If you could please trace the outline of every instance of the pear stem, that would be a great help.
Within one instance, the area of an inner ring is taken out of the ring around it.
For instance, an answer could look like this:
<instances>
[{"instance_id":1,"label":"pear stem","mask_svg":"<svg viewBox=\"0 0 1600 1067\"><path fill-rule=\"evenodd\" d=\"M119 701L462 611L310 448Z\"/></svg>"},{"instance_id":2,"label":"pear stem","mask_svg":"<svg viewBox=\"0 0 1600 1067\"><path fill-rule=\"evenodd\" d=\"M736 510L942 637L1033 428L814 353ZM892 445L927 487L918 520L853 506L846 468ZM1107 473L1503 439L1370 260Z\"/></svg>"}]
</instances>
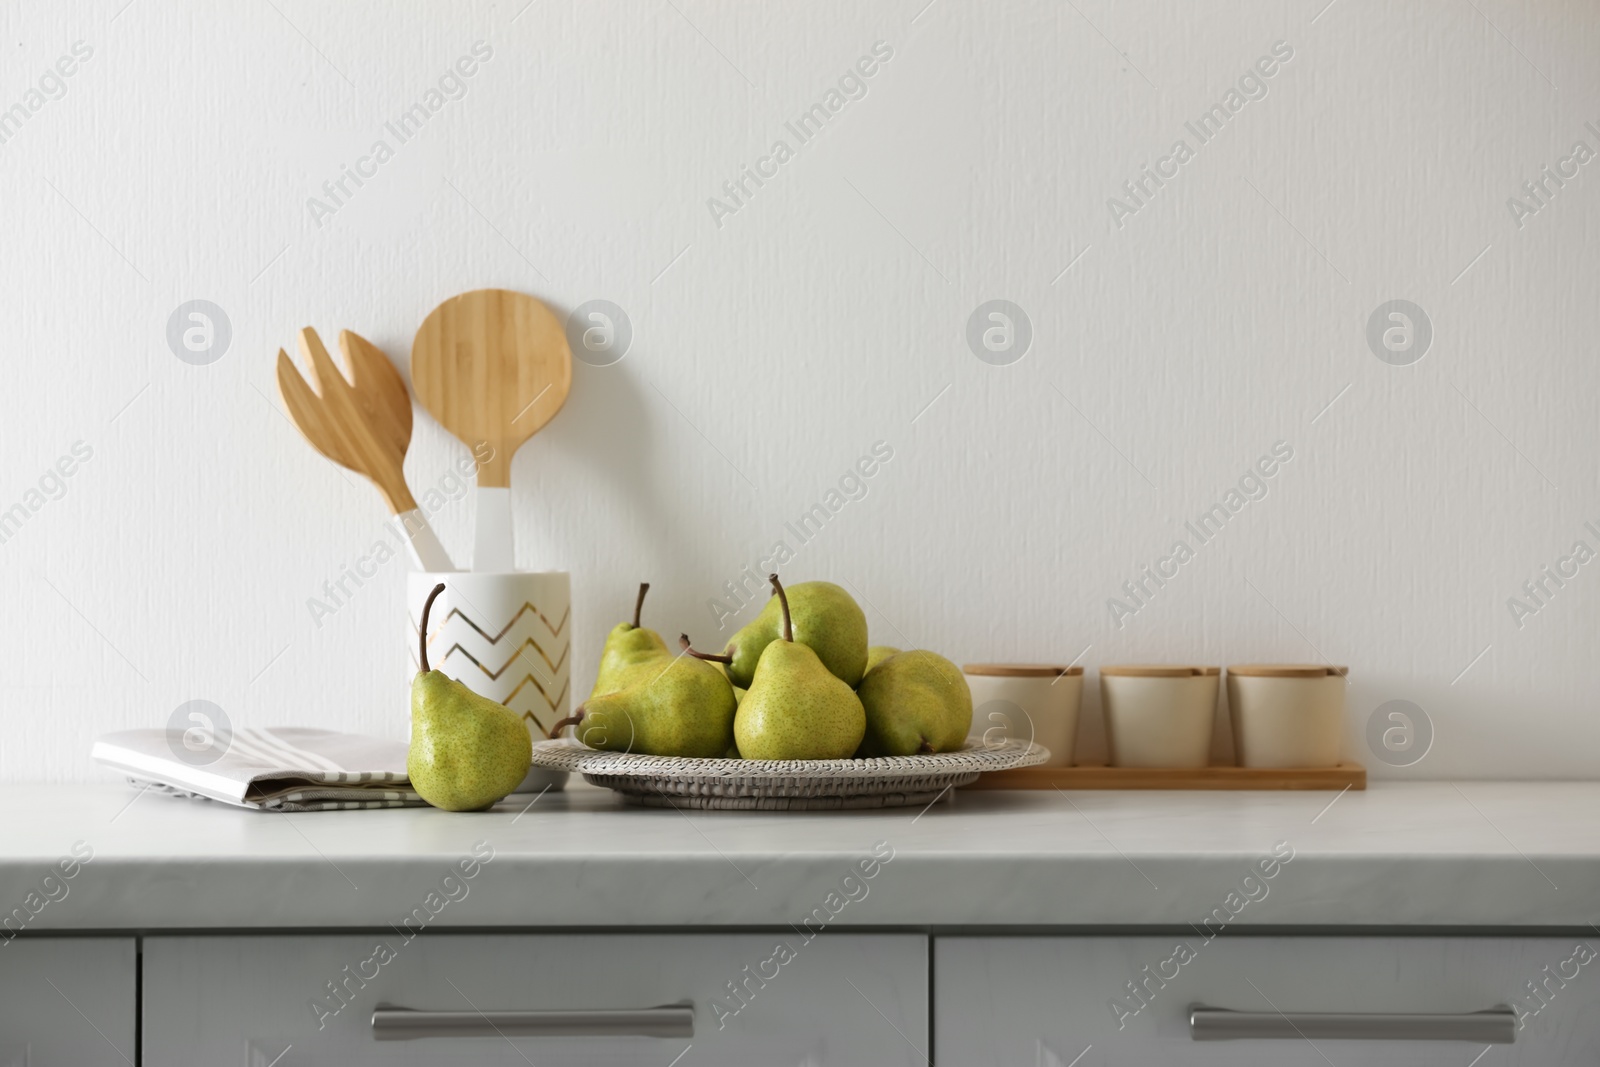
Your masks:
<instances>
[{"instance_id":1,"label":"pear stem","mask_svg":"<svg viewBox=\"0 0 1600 1067\"><path fill-rule=\"evenodd\" d=\"M565 727L579 725L587 714L581 706L577 714L561 719L552 726L547 733L547 738L555 739Z\"/></svg>"},{"instance_id":2,"label":"pear stem","mask_svg":"<svg viewBox=\"0 0 1600 1067\"><path fill-rule=\"evenodd\" d=\"M697 659L725 664L731 664L734 659L731 655L723 654L719 655L699 652L693 649L688 634L680 634L680 643L682 650Z\"/></svg>"},{"instance_id":3,"label":"pear stem","mask_svg":"<svg viewBox=\"0 0 1600 1067\"><path fill-rule=\"evenodd\" d=\"M632 622L633 628L638 629L641 624L642 605L646 595L650 587L650 583L646 582L640 584Z\"/></svg>"},{"instance_id":4,"label":"pear stem","mask_svg":"<svg viewBox=\"0 0 1600 1067\"><path fill-rule=\"evenodd\" d=\"M427 598L422 612L421 625L419 636L419 659L421 670L424 674L430 671L428 656L428 623L432 606L437 597L442 594L445 589L445 584L441 582L434 587Z\"/></svg>"},{"instance_id":5,"label":"pear stem","mask_svg":"<svg viewBox=\"0 0 1600 1067\"><path fill-rule=\"evenodd\" d=\"M769 574L769 580L781 602L783 625L782 637L786 641L792 642L794 638L790 610L785 591L776 573Z\"/></svg>"}]
</instances>

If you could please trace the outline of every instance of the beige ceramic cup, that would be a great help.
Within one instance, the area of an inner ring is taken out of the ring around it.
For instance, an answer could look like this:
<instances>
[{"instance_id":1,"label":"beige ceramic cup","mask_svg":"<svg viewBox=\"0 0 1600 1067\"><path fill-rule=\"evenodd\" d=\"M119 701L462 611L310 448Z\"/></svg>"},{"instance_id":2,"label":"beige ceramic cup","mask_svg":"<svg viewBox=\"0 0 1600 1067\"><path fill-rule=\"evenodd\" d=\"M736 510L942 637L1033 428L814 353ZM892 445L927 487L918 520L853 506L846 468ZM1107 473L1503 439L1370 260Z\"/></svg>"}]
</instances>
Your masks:
<instances>
[{"instance_id":1,"label":"beige ceramic cup","mask_svg":"<svg viewBox=\"0 0 1600 1067\"><path fill-rule=\"evenodd\" d=\"M1344 713L1347 667L1297 664L1249 664L1228 667L1227 685L1238 764L1242 767L1269 768L1335 767L1339 764Z\"/></svg>"},{"instance_id":2,"label":"beige ceramic cup","mask_svg":"<svg viewBox=\"0 0 1600 1067\"><path fill-rule=\"evenodd\" d=\"M410 574L408 582L408 624L406 637L411 659L408 682L418 668L418 640L423 606L437 583L446 586L430 612L428 640L430 665L476 692L505 705L522 718L535 742L543 740L548 729L567 714L570 704L571 599L569 574L562 572L519 573L449 572ZM517 793L560 787L567 781L567 772L533 766Z\"/></svg>"},{"instance_id":3,"label":"beige ceramic cup","mask_svg":"<svg viewBox=\"0 0 1600 1067\"><path fill-rule=\"evenodd\" d=\"M1066 767L1073 763L1081 697L1083 668L1028 664L966 664L963 669L973 697L974 729L988 742L992 737L1034 742L1049 750L1050 756L1043 766Z\"/></svg>"},{"instance_id":4,"label":"beige ceramic cup","mask_svg":"<svg viewBox=\"0 0 1600 1067\"><path fill-rule=\"evenodd\" d=\"M1117 767L1194 769L1208 767L1220 678L1219 667L1171 665L1119 665L1100 668L1101 693L1111 765Z\"/></svg>"}]
</instances>

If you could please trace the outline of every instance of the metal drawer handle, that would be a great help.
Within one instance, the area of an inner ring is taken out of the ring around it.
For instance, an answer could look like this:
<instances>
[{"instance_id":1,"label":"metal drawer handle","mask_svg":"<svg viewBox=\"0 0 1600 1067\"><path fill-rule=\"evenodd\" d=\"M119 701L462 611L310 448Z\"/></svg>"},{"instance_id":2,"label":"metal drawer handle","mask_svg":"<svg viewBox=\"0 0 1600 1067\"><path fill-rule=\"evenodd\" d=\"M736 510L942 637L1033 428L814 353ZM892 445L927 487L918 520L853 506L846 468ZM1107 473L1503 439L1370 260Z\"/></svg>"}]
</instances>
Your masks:
<instances>
[{"instance_id":1,"label":"metal drawer handle","mask_svg":"<svg viewBox=\"0 0 1600 1067\"><path fill-rule=\"evenodd\" d=\"M1389 1041L1403 1040L1458 1041L1480 1044L1511 1044L1515 1041L1516 1015L1510 1007L1500 1006L1489 1010L1456 1014L1408 1013L1306 1013L1248 1012L1198 1006L1190 1010L1190 1033L1194 1041L1253 1039L1285 1039L1308 1038Z\"/></svg>"},{"instance_id":2,"label":"metal drawer handle","mask_svg":"<svg viewBox=\"0 0 1600 1067\"><path fill-rule=\"evenodd\" d=\"M374 1040L386 1041L449 1037L514 1036L556 1037L561 1036L599 1037L634 1036L665 1038L689 1038L693 1036L694 1008L690 1002L643 1009L613 1009L479 1012L475 1011L434 1011L379 1006L373 1013L371 1025Z\"/></svg>"}]
</instances>

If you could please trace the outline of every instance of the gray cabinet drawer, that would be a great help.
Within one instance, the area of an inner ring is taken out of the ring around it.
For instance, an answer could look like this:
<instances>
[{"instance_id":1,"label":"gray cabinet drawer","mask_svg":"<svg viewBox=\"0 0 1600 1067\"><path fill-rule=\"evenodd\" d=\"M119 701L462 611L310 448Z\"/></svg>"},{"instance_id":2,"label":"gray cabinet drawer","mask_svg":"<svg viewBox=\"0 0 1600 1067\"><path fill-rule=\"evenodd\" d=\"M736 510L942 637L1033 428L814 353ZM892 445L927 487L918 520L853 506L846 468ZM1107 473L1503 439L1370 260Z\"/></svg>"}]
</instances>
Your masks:
<instances>
[{"instance_id":1,"label":"gray cabinet drawer","mask_svg":"<svg viewBox=\"0 0 1600 1067\"><path fill-rule=\"evenodd\" d=\"M823 933L808 941L794 929L772 934L636 935L500 935L429 933L407 940L405 929L366 934L323 936L150 937L145 940L145 1062L166 1066L229 1063L282 1067L385 1065L632 1065L704 1067L763 1063L925 1065L928 989L927 940L918 936Z\"/></svg>"},{"instance_id":2,"label":"gray cabinet drawer","mask_svg":"<svg viewBox=\"0 0 1600 1067\"><path fill-rule=\"evenodd\" d=\"M1459 938L1282 937L1219 933L1208 939L1204 927L1192 934L1156 937L940 938L935 943L936 1045L941 1063L1144 1067L1155 1063L1221 1067L1393 1067L1446 1067L1600 1063L1600 938Z\"/></svg>"},{"instance_id":3,"label":"gray cabinet drawer","mask_svg":"<svg viewBox=\"0 0 1600 1067\"><path fill-rule=\"evenodd\" d=\"M16 939L0 942L0 1067L125 1067L136 1060L137 949L134 939L49 937Z\"/></svg>"}]
</instances>

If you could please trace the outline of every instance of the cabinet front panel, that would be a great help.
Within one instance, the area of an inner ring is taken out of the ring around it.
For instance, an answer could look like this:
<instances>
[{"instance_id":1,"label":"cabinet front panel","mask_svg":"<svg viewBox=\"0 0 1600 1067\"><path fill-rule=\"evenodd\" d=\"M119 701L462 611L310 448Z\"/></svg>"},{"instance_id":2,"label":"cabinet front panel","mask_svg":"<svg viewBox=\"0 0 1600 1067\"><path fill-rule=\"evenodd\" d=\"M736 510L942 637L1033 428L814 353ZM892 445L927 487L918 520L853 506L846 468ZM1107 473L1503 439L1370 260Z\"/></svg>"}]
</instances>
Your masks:
<instances>
[{"instance_id":1,"label":"cabinet front panel","mask_svg":"<svg viewBox=\"0 0 1600 1067\"><path fill-rule=\"evenodd\" d=\"M404 927L384 933L334 936L152 937L145 941L145 1062L167 1065L246 1063L254 1067L452 1065L630 1065L704 1067L761 1064L925 1064L928 1020L927 939L918 937L787 930L772 934L507 936L435 933L410 936Z\"/></svg>"},{"instance_id":2,"label":"cabinet front panel","mask_svg":"<svg viewBox=\"0 0 1600 1067\"><path fill-rule=\"evenodd\" d=\"M1273 937L1201 930L1184 937L938 938L935 943L935 1028L940 1063L1055 1067L1147 1067L1152 1064L1204 1067L1337 1067L1502 1067L1600 1063L1600 939Z\"/></svg>"},{"instance_id":3,"label":"cabinet front panel","mask_svg":"<svg viewBox=\"0 0 1600 1067\"><path fill-rule=\"evenodd\" d=\"M136 1060L137 949L134 939L16 937L9 941L0 940L0 1067L127 1067Z\"/></svg>"}]
</instances>

